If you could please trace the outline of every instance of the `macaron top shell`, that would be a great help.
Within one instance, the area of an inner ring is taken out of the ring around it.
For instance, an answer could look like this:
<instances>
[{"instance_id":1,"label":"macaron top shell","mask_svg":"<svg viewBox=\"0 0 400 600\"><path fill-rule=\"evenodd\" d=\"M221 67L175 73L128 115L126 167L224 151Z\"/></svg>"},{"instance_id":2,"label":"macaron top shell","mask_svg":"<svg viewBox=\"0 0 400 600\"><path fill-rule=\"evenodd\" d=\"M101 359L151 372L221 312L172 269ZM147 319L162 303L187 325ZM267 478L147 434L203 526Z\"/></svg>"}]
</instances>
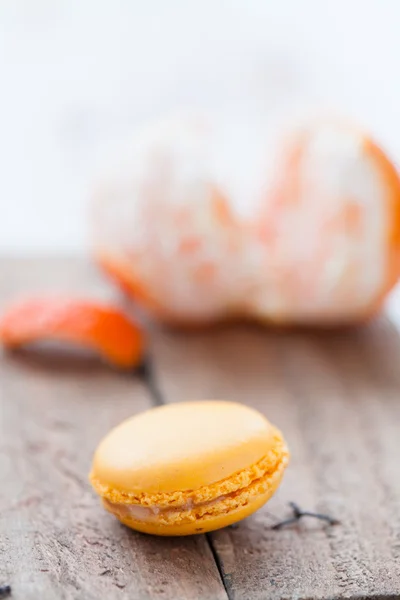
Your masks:
<instances>
[{"instance_id":1,"label":"macaron top shell","mask_svg":"<svg viewBox=\"0 0 400 600\"><path fill-rule=\"evenodd\" d=\"M173 404L156 408L128 419L111 431L101 442L94 456L91 478L101 485L129 494L154 494L197 489L225 479L240 471L258 463L261 459L268 464L270 456L271 466L276 464L278 450L282 444L281 434L257 411L237 403L221 401L202 401Z\"/></svg>"}]
</instances>

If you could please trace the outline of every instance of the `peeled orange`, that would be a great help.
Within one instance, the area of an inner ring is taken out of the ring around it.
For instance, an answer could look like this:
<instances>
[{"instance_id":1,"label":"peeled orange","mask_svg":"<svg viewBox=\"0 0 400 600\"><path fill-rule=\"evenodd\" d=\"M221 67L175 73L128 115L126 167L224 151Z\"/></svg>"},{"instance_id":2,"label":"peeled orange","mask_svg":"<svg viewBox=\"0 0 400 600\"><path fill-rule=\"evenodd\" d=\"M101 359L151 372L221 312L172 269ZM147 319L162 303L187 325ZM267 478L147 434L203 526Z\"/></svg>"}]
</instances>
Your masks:
<instances>
[{"instance_id":1,"label":"peeled orange","mask_svg":"<svg viewBox=\"0 0 400 600\"><path fill-rule=\"evenodd\" d=\"M176 324L201 324L231 317L248 318L274 323L313 324L349 323L364 319L376 311L400 275L400 179L393 164L369 136L350 125L332 119L305 126L270 148L265 140L266 154L277 156L276 169L265 168L265 177L258 189L258 207L252 220L243 221L232 208L229 186L224 186L215 164L209 159L211 139L198 123L183 121L167 121L144 131L129 154L129 161L102 182L95 195L93 204L92 241L96 260L128 294L145 306L156 318Z\"/></svg>"}]
</instances>

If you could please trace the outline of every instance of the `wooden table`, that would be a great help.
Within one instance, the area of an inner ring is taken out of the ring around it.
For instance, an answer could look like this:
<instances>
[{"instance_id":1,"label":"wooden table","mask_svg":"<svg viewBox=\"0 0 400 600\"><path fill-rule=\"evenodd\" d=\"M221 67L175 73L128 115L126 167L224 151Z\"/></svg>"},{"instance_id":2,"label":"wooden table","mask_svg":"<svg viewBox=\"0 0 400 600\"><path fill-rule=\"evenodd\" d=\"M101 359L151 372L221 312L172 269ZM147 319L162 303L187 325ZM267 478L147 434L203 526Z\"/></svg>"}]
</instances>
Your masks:
<instances>
[{"instance_id":1,"label":"wooden table","mask_svg":"<svg viewBox=\"0 0 400 600\"><path fill-rule=\"evenodd\" d=\"M11 583L14 599L193 599L207 600L400 598L400 337L389 321L383 319L363 329L330 333L280 333L244 326L190 334L155 330L151 337L151 372L147 377L117 373L93 358L21 352L0 357L0 584ZM284 430L293 456L281 489L268 505L237 527L188 538L155 538L130 531L102 510L86 479L94 447L109 428L131 415L160 402L175 402L198 398L219 398L242 401L259 409ZM1 306L20 293L49 290L96 293L101 296L111 291L88 264L78 260L1 260ZM318 521L305 519L293 527L276 531L270 529L274 522L289 515L288 501L294 500L305 509L326 512L340 519L342 524L330 528Z\"/></svg>"}]
</instances>

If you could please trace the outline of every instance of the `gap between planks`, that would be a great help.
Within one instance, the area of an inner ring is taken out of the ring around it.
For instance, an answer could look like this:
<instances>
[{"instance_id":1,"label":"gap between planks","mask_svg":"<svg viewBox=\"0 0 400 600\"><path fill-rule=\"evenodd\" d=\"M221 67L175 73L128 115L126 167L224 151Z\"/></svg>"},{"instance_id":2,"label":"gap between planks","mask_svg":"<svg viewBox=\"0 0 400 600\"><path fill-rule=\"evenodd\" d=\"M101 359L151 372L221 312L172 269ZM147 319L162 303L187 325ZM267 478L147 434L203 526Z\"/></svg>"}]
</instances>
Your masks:
<instances>
[{"instance_id":1,"label":"gap between planks","mask_svg":"<svg viewBox=\"0 0 400 600\"><path fill-rule=\"evenodd\" d=\"M169 404L164 399L157 380L153 363L153 360L150 354L145 360L139 371L139 375L143 378L144 383L146 384L155 407ZM222 560L219 556L211 535L207 533L203 535L206 540L213 558L221 580L221 583L226 593L228 600L233 600L233 596L230 591L228 583L224 573Z\"/></svg>"}]
</instances>

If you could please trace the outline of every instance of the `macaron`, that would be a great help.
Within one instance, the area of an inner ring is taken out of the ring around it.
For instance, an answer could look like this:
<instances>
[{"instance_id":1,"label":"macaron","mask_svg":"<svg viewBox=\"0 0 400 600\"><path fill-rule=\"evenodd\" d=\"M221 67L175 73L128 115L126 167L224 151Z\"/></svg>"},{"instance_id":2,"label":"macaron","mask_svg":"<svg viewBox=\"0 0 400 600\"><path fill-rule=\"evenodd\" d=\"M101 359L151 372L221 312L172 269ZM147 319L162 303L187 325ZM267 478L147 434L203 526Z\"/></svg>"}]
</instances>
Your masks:
<instances>
[{"instance_id":1,"label":"macaron","mask_svg":"<svg viewBox=\"0 0 400 600\"><path fill-rule=\"evenodd\" d=\"M152 409L126 420L109 432L99 445L94 455L90 479L95 490L101 497L104 507L124 524L133 529L153 535L178 536L203 533L228 526L247 517L265 504L278 488L289 459L289 453L282 435L261 413L245 405L223 401L197 401L167 405Z\"/></svg>"}]
</instances>

